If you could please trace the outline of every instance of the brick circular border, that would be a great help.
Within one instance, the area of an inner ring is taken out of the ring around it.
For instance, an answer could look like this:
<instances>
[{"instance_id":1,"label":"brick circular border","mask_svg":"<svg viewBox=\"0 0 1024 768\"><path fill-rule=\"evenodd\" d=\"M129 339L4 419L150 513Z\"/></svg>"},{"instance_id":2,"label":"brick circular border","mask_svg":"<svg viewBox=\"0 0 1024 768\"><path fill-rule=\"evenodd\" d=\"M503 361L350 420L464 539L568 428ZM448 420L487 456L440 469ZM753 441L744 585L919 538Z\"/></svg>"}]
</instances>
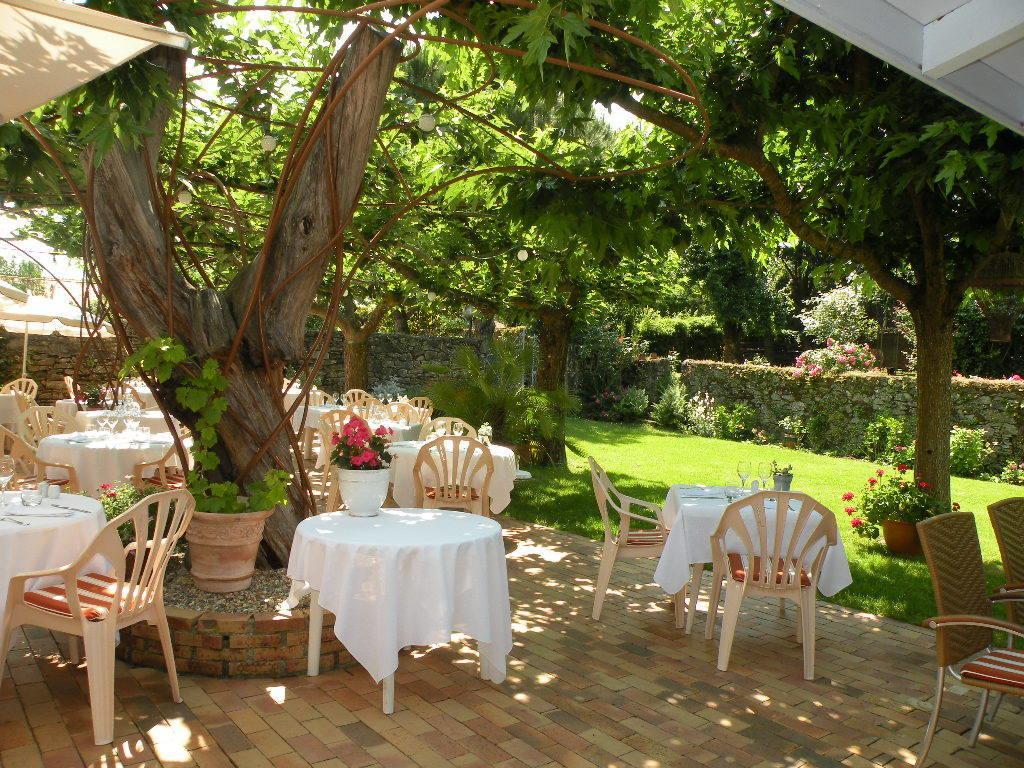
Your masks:
<instances>
[{"instance_id":1,"label":"brick circular border","mask_svg":"<svg viewBox=\"0 0 1024 768\"><path fill-rule=\"evenodd\" d=\"M168 607L166 611L171 632L177 671L213 677L275 677L304 674L307 668L307 648L309 628L308 612L304 610L280 613L239 614L195 611ZM117 657L130 664L163 669L165 664L156 627L143 622L121 630L121 639L116 651ZM324 611L320 669L326 672L354 661L333 633L334 615Z\"/></svg>"}]
</instances>

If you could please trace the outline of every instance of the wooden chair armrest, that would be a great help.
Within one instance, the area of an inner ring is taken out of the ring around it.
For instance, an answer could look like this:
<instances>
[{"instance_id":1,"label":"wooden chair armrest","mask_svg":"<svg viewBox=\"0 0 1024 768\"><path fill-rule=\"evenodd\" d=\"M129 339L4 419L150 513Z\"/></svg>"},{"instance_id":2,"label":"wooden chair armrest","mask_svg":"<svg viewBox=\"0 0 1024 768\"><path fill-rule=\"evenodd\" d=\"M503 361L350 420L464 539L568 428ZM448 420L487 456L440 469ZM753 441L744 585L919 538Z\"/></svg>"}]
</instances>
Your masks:
<instances>
[{"instance_id":1,"label":"wooden chair armrest","mask_svg":"<svg viewBox=\"0 0 1024 768\"><path fill-rule=\"evenodd\" d=\"M972 615L947 615L926 619L922 624L927 627L938 630L948 627L965 626L976 626L1005 632L1024 639L1024 626L1008 621L986 616Z\"/></svg>"},{"instance_id":2,"label":"wooden chair armrest","mask_svg":"<svg viewBox=\"0 0 1024 768\"><path fill-rule=\"evenodd\" d=\"M11 577L9 583L13 593L16 584L23 584L29 580L51 576L62 576L71 569L71 564L60 566L60 567L35 571L23 572Z\"/></svg>"},{"instance_id":3,"label":"wooden chair armrest","mask_svg":"<svg viewBox=\"0 0 1024 768\"><path fill-rule=\"evenodd\" d=\"M655 525L665 533L667 533L667 526L665 526L663 519L663 509L656 504L644 500L629 496L616 492L618 498L625 511L619 514L625 514L632 518ZM635 513L631 511L634 506L649 510L655 514L653 518Z\"/></svg>"}]
</instances>

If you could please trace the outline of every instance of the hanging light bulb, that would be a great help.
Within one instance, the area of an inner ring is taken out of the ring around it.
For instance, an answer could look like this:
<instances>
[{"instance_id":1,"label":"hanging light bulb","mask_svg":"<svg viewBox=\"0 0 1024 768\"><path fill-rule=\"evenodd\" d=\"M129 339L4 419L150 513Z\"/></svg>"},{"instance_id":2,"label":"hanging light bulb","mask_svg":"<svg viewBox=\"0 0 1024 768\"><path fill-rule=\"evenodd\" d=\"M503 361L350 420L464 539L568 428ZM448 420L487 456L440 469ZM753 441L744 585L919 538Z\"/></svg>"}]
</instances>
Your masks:
<instances>
[{"instance_id":1,"label":"hanging light bulb","mask_svg":"<svg viewBox=\"0 0 1024 768\"><path fill-rule=\"evenodd\" d=\"M278 143L278 139L272 133L265 133L260 140L261 146L263 151L268 154L274 151Z\"/></svg>"},{"instance_id":2,"label":"hanging light bulb","mask_svg":"<svg viewBox=\"0 0 1024 768\"><path fill-rule=\"evenodd\" d=\"M417 124L420 130L424 132L432 132L437 126L437 120L431 113L424 112L418 119Z\"/></svg>"},{"instance_id":3,"label":"hanging light bulb","mask_svg":"<svg viewBox=\"0 0 1024 768\"><path fill-rule=\"evenodd\" d=\"M182 204L187 204L191 203L193 199L193 195L191 191L188 187L182 186L177 193L177 201Z\"/></svg>"},{"instance_id":4,"label":"hanging light bulb","mask_svg":"<svg viewBox=\"0 0 1024 768\"><path fill-rule=\"evenodd\" d=\"M516 257L520 262L524 262L528 260L529 256L529 252L525 249L521 249L517 252Z\"/></svg>"},{"instance_id":5,"label":"hanging light bulb","mask_svg":"<svg viewBox=\"0 0 1024 768\"><path fill-rule=\"evenodd\" d=\"M436 292L432 291L428 291L427 293L427 297L429 301L434 301L437 297L437 296Z\"/></svg>"}]
</instances>

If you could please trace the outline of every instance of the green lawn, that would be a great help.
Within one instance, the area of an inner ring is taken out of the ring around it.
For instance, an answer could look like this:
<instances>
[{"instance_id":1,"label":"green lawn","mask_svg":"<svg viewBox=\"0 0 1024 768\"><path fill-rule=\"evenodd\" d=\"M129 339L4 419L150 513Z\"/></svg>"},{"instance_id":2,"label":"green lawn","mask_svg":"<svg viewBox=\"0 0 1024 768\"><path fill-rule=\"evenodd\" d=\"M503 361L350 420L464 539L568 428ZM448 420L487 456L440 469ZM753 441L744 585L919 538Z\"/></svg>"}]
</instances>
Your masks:
<instances>
[{"instance_id":1,"label":"green lawn","mask_svg":"<svg viewBox=\"0 0 1024 768\"><path fill-rule=\"evenodd\" d=\"M913 622L932 616L935 610L927 568L922 558L902 559L888 555L880 544L870 543L855 536L848 525L841 496L846 489L859 493L875 465L864 461L823 456L804 451L695 437L645 426L613 424L574 419L568 424L569 440L579 453L570 452L568 468L531 468L535 479L520 485L507 512L511 516L600 539L603 533L590 484L587 455L594 455L622 491L662 505L668 487L675 483L738 484L737 461L761 462L774 460L794 467L794 489L807 492L837 513L855 583L829 600L848 607ZM953 478L953 498L976 517L991 587L1002 581L998 552L985 507L993 501L1020 493L1021 489L999 483Z\"/></svg>"}]
</instances>

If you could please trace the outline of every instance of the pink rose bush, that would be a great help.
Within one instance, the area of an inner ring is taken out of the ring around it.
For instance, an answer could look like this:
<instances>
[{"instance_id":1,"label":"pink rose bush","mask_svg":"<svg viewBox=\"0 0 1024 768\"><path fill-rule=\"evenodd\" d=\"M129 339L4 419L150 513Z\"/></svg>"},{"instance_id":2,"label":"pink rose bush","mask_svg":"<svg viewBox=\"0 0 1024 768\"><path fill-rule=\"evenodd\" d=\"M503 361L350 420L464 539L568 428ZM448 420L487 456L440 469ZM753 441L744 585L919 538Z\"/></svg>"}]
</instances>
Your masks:
<instances>
[{"instance_id":1,"label":"pink rose bush","mask_svg":"<svg viewBox=\"0 0 1024 768\"><path fill-rule=\"evenodd\" d=\"M335 432L331 438L332 447L331 463L343 469L364 470L379 469L389 467L392 457L388 449L394 434L390 428L382 426L373 431L367 422L360 418L354 416L345 423L340 434Z\"/></svg>"},{"instance_id":2,"label":"pink rose bush","mask_svg":"<svg viewBox=\"0 0 1024 768\"><path fill-rule=\"evenodd\" d=\"M876 367L876 357L870 346L850 343L840 344L829 338L824 348L806 351L797 356L794 367L793 377L799 379L812 379L827 375L835 375L852 371L870 371Z\"/></svg>"}]
</instances>

